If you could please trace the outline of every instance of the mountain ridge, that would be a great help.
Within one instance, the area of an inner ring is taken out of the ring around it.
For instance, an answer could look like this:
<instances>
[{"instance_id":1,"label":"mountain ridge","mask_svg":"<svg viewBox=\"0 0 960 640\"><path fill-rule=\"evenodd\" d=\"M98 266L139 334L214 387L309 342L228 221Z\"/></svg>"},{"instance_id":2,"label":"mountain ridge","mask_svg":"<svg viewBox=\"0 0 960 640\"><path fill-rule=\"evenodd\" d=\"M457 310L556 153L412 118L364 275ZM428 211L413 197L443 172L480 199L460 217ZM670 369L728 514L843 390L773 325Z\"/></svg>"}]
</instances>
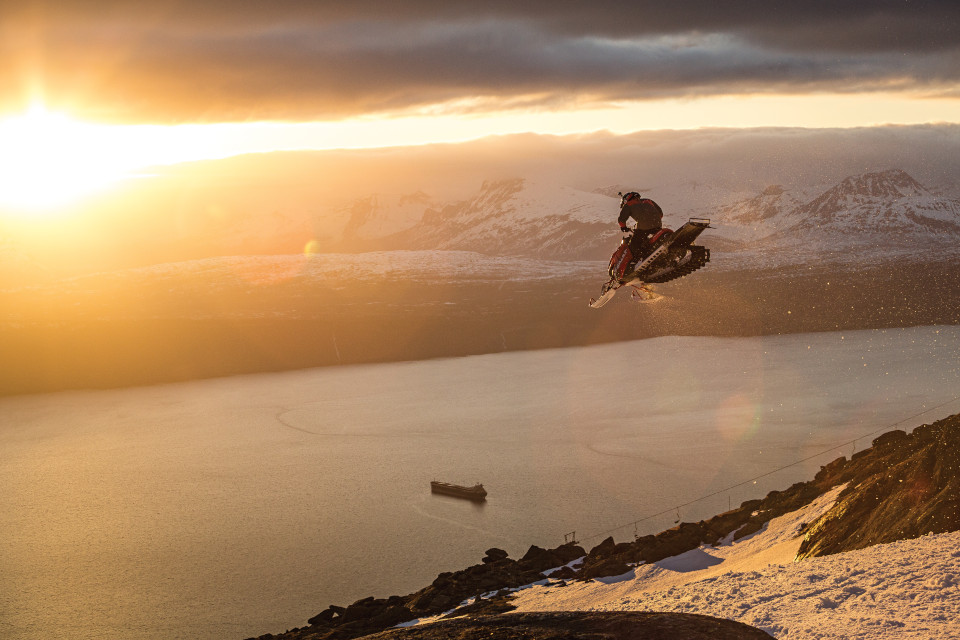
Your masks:
<instances>
[{"instance_id":1,"label":"mountain ridge","mask_svg":"<svg viewBox=\"0 0 960 640\"><path fill-rule=\"evenodd\" d=\"M755 195L729 203L716 203L687 211L690 216L712 218L716 231L702 236L704 245L733 254L754 244L767 248L781 246L796 251L818 252L827 244L875 250L878 245L913 246L954 242L960 235L960 202L937 194L920 184L901 168L849 176L826 190L781 184L769 185ZM559 259L604 259L616 244L619 203L613 195L625 188L619 185L600 187L590 192L515 179L485 182L473 198L427 209L420 221L397 233L382 237L375 242L378 249L409 249L468 250L495 255L521 255ZM681 223L667 199L660 202L666 211L664 225L676 227Z\"/></svg>"},{"instance_id":2,"label":"mountain ridge","mask_svg":"<svg viewBox=\"0 0 960 640\"><path fill-rule=\"evenodd\" d=\"M554 260L606 260L619 242L617 192L626 187L614 185L588 190L516 177L485 182L470 197L444 201L419 190L404 194L371 193L335 210L303 206L293 210L278 208L262 214L251 208L213 207L201 216L151 230L149 236L124 237L124 227L111 227L109 246L124 248L111 268L109 251L97 245L74 244L66 250L18 242L13 230L3 230L4 241L17 242L17 251L5 251L0 259L0 290L23 280L24 264L31 263L54 276L236 255L325 254L401 250L470 251L492 256L516 256ZM664 207L664 226L677 229L688 217L710 217L713 227L697 241L717 252L713 261L756 267L755 251L765 252L763 266L814 261L837 249L863 262L894 252L908 253L933 247L950 250L960 238L960 201L926 188L901 169L852 175L825 189L813 184L774 183L747 195L718 185L679 183L642 190Z\"/></svg>"},{"instance_id":3,"label":"mountain ridge","mask_svg":"<svg viewBox=\"0 0 960 640\"><path fill-rule=\"evenodd\" d=\"M774 238L788 238L800 240L809 235L825 233L844 237L850 234L910 236L922 240L945 233L955 237L960 235L960 202L940 197L928 190L903 170L895 169L887 171L848 177L813 200L793 210L789 215L798 219L796 223Z\"/></svg>"}]
</instances>

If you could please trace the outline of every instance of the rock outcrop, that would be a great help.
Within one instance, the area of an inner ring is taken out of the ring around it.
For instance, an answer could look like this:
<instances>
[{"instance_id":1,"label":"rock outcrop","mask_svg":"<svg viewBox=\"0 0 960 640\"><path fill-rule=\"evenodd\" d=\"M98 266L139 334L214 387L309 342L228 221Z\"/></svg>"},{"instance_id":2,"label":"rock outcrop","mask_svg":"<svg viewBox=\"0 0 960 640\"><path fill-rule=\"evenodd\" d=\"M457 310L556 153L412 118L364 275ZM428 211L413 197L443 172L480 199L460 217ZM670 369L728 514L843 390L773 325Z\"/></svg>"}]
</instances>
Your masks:
<instances>
[{"instance_id":1,"label":"rock outcrop","mask_svg":"<svg viewBox=\"0 0 960 640\"><path fill-rule=\"evenodd\" d=\"M846 477L847 487L832 508L808 528L798 554L799 558L827 555L924 535L960 530L960 416L953 416L936 423L919 427L908 434L900 431L889 432L873 440L873 448L854 455L850 462L836 462L832 473Z\"/></svg>"},{"instance_id":2,"label":"rock outcrop","mask_svg":"<svg viewBox=\"0 0 960 640\"><path fill-rule=\"evenodd\" d=\"M481 563L459 571L442 573L428 586L412 594L387 598L364 598L346 607L333 605L309 619L309 627L290 630L282 634L260 636L261 640L273 639L280 640L345 640L371 634L414 619L442 614L470 600L475 600L476 605L461 613L481 613L502 612L513 608L503 597L481 600L477 597L483 593L488 595L543 579L544 570L567 564L585 555L585 550L572 542L553 549L543 549L533 545L519 561L510 559L506 551L496 548L487 549Z\"/></svg>"},{"instance_id":3,"label":"rock outcrop","mask_svg":"<svg viewBox=\"0 0 960 640\"><path fill-rule=\"evenodd\" d=\"M513 640L520 638L529 640L769 640L771 636L760 630L742 623L700 615L679 613L621 612L551 612L537 613L510 614L443 621L432 625L387 631L370 636L370 640Z\"/></svg>"}]
</instances>

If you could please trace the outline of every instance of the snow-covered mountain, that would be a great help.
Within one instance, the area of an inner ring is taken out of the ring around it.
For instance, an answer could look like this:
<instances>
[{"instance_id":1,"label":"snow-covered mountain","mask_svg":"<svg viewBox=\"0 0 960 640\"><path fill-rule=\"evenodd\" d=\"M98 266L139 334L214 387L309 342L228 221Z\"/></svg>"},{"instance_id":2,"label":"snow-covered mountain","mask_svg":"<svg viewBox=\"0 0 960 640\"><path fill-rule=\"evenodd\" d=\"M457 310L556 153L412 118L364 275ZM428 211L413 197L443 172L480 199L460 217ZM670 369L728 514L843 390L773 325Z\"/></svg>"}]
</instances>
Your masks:
<instances>
[{"instance_id":1,"label":"snow-covered mountain","mask_svg":"<svg viewBox=\"0 0 960 640\"><path fill-rule=\"evenodd\" d=\"M431 197L422 191L407 195L396 195L374 194L355 201L350 208L348 218L342 232L344 242L354 242L382 238L405 230L418 224L437 204Z\"/></svg>"},{"instance_id":2,"label":"snow-covered mountain","mask_svg":"<svg viewBox=\"0 0 960 640\"><path fill-rule=\"evenodd\" d=\"M751 197L717 207L714 218L727 229L736 229L737 236L744 241L762 238L795 224L798 220L794 217L793 212L805 204L813 195L810 188L788 187L779 184L768 186L760 193Z\"/></svg>"},{"instance_id":3,"label":"snow-covered mountain","mask_svg":"<svg viewBox=\"0 0 960 640\"><path fill-rule=\"evenodd\" d=\"M910 247L915 248L937 244L955 244L960 235L960 201L939 195L923 186L904 171L897 169L848 177L836 185L807 200L802 189L788 190L780 186L770 187L757 196L719 208L717 218L723 235L749 241L761 240L766 248L806 246L816 250L827 245L848 248Z\"/></svg>"},{"instance_id":4,"label":"snow-covered mountain","mask_svg":"<svg viewBox=\"0 0 960 640\"><path fill-rule=\"evenodd\" d=\"M485 182L476 196L466 200L428 209L418 224L385 240L389 248L456 250L469 250L498 255L523 255L559 259L577 259L603 257L609 252L617 232L615 222L619 204L616 198L566 187L532 182L519 178Z\"/></svg>"},{"instance_id":5,"label":"snow-covered mountain","mask_svg":"<svg viewBox=\"0 0 960 640\"><path fill-rule=\"evenodd\" d=\"M792 216L799 219L783 236L799 239L815 233L870 235L880 234L924 240L931 236L946 235L955 238L960 235L960 202L935 195L901 169L849 177L817 198L793 211Z\"/></svg>"},{"instance_id":6,"label":"snow-covered mountain","mask_svg":"<svg viewBox=\"0 0 960 640\"><path fill-rule=\"evenodd\" d=\"M929 190L900 169L848 177L830 188L809 184L771 185L747 197L725 188L710 189L708 185L697 185L697 197L669 185L643 190L658 201L666 212L664 225L675 227L691 215L713 219L715 228L701 238L701 242L717 251L732 253L745 249L785 250L783 255L814 254L836 247L875 250L879 247L908 249L955 242L960 235L960 202ZM625 189L619 185L598 188L591 192L517 178L485 182L475 197L441 204L420 193L387 202L370 197L356 203L343 233L343 250L396 249L431 250L467 250L493 255L579 260L606 258L616 242L617 191Z\"/></svg>"},{"instance_id":7,"label":"snow-covered mountain","mask_svg":"<svg viewBox=\"0 0 960 640\"><path fill-rule=\"evenodd\" d=\"M466 198L445 200L418 190L407 193L370 193L348 202L303 204L294 207L282 202L265 211L260 204L226 200L195 215L172 215L161 224L131 231L122 225L100 225L109 231L100 241L45 254L54 264L30 266L16 247L3 246L0 274L9 286L25 283L44 266L52 273L71 274L219 257L305 254L322 255L385 251L467 251L495 257L517 257L559 261L606 260L619 241L617 192L633 188L658 201L665 212L664 225L675 229L689 217L711 218L713 226L698 240L715 252L716 268L741 268L822 261L827 253L859 261L873 257L920 255L917 250L934 247L939 251L960 247L960 199L930 190L899 169L847 177L833 186L814 183L801 176L794 183L769 185L747 193L742 186L720 180L695 182L687 176L663 184L611 185L589 191L551 182L517 178L488 181Z\"/></svg>"}]
</instances>

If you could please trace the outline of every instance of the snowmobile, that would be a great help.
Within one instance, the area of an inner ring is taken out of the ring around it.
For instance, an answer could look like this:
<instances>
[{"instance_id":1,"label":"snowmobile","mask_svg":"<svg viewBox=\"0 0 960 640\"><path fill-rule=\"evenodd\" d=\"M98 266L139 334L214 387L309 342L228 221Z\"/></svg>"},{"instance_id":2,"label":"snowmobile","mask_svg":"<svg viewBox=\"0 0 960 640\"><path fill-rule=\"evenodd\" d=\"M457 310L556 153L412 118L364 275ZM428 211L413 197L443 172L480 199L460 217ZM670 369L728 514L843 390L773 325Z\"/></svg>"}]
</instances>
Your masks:
<instances>
[{"instance_id":1,"label":"snowmobile","mask_svg":"<svg viewBox=\"0 0 960 640\"><path fill-rule=\"evenodd\" d=\"M634 287L634 299L649 300L655 297L646 285L666 282L686 275L702 267L709 261L710 253L708 248L692 243L710 224L710 220L703 218L691 218L676 231L664 228L647 238L640 256L635 261L630 246L633 235L627 234L611 258L608 270L611 279L603 285L599 298L590 298L589 307L600 308L612 299L618 289L624 285Z\"/></svg>"}]
</instances>

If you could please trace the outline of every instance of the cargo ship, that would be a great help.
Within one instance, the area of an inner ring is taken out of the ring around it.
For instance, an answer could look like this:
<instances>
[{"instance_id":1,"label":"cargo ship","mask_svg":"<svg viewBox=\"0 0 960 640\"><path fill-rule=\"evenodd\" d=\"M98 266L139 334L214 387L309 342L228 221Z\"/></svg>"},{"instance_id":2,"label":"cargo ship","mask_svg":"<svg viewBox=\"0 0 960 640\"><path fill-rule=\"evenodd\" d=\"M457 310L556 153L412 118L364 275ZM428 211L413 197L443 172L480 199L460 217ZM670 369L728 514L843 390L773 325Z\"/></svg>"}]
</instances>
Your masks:
<instances>
[{"instance_id":1,"label":"cargo ship","mask_svg":"<svg viewBox=\"0 0 960 640\"><path fill-rule=\"evenodd\" d=\"M444 482L435 481L431 481L431 492L477 501L485 501L487 493L482 484L477 484L472 487L468 487Z\"/></svg>"}]
</instances>

